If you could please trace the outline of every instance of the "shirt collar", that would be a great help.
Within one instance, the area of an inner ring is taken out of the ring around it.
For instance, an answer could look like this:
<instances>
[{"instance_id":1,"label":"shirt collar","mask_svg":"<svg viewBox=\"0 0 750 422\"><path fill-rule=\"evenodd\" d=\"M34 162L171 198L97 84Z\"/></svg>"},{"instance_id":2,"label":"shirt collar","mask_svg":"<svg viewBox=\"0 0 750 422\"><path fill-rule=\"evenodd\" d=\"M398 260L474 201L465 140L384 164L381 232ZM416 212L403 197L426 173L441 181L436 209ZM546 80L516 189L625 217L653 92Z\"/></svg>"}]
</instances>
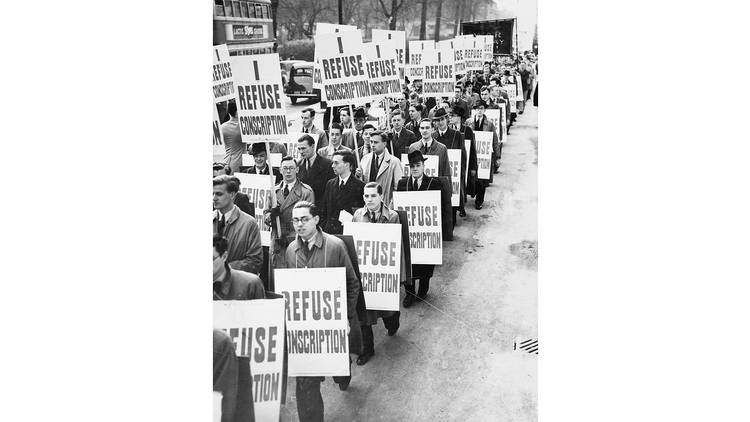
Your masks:
<instances>
[{"instance_id":1,"label":"shirt collar","mask_svg":"<svg viewBox=\"0 0 750 422\"><path fill-rule=\"evenodd\" d=\"M233 217L237 214L233 211L238 208L237 207L236 205L232 205L234 206L226 213L227 214L222 214L220 210L215 210L216 212L216 218L220 220L222 217L224 215L225 221L227 223L229 223L233 221Z\"/></svg>"},{"instance_id":2,"label":"shirt collar","mask_svg":"<svg viewBox=\"0 0 750 422\"><path fill-rule=\"evenodd\" d=\"M345 185L347 183L350 176L351 176L351 172L346 178L343 178L339 176L339 180L344 182Z\"/></svg>"},{"instance_id":3,"label":"shirt collar","mask_svg":"<svg viewBox=\"0 0 750 422\"><path fill-rule=\"evenodd\" d=\"M431 137L430 139L426 141L423 138L422 140L423 144L428 148L430 148L432 144L433 140Z\"/></svg>"},{"instance_id":4,"label":"shirt collar","mask_svg":"<svg viewBox=\"0 0 750 422\"><path fill-rule=\"evenodd\" d=\"M282 182L282 190L284 187L288 187L290 191L296 186L297 182L296 178L291 184L290 184L285 181Z\"/></svg>"},{"instance_id":5,"label":"shirt collar","mask_svg":"<svg viewBox=\"0 0 750 422\"><path fill-rule=\"evenodd\" d=\"M312 238L308 243L308 245L311 244L316 247L322 248L323 240L323 236L320 228L317 228L315 233ZM305 247L305 241L297 234L297 249Z\"/></svg>"}]
</instances>

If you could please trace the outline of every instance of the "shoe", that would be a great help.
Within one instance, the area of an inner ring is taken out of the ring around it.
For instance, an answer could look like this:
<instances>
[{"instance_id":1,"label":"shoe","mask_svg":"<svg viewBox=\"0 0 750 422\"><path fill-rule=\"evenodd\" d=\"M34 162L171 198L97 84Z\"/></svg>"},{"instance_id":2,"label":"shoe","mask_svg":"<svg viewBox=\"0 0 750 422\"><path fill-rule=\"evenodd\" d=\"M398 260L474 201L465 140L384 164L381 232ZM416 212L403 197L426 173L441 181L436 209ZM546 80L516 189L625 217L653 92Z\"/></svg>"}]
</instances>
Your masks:
<instances>
[{"instance_id":1,"label":"shoe","mask_svg":"<svg viewBox=\"0 0 750 422\"><path fill-rule=\"evenodd\" d=\"M466 217L466 214L465 209L460 209L459 212L459 216L462 217Z\"/></svg>"},{"instance_id":2,"label":"shoe","mask_svg":"<svg viewBox=\"0 0 750 422\"><path fill-rule=\"evenodd\" d=\"M402 304L404 307L405 308L409 308L415 301L415 296L407 292Z\"/></svg>"},{"instance_id":3,"label":"shoe","mask_svg":"<svg viewBox=\"0 0 750 422\"><path fill-rule=\"evenodd\" d=\"M390 328L387 330L387 334L388 336L392 336L395 335L399 328L399 326L394 327L396 328Z\"/></svg>"},{"instance_id":4,"label":"shoe","mask_svg":"<svg viewBox=\"0 0 750 422\"><path fill-rule=\"evenodd\" d=\"M338 384L340 390L342 391L346 391L350 383L351 379L351 377L349 377L343 382Z\"/></svg>"},{"instance_id":5,"label":"shoe","mask_svg":"<svg viewBox=\"0 0 750 422\"><path fill-rule=\"evenodd\" d=\"M365 365L372 357L374 354L374 352L366 352L359 356L356 362L359 366Z\"/></svg>"},{"instance_id":6,"label":"shoe","mask_svg":"<svg viewBox=\"0 0 750 422\"><path fill-rule=\"evenodd\" d=\"M483 203L475 203L475 207L477 210L481 210L483 207Z\"/></svg>"}]
</instances>

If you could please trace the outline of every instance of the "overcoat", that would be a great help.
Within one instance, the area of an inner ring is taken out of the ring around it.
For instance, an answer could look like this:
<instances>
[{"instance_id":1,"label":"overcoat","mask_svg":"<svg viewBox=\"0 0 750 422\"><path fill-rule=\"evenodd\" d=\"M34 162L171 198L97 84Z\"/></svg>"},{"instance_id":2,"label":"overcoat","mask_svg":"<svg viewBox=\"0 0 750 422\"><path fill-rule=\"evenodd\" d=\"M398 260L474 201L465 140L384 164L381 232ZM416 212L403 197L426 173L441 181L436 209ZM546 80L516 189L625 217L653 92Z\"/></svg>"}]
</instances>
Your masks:
<instances>
[{"instance_id":1,"label":"overcoat","mask_svg":"<svg viewBox=\"0 0 750 422\"><path fill-rule=\"evenodd\" d=\"M383 158L378 169L377 177L374 181L380 184L383 189L383 203L390 207L392 204L392 193L395 189L398 181L403 177L403 167L401 161L396 157L392 155L386 150ZM359 166L362 171L362 180L365 184L369 181L369 177L373 163L374 153L369 153L362 158Z\"/></svg>"},{"instance_id":2,"label":"overcoat","mask_svg":"<svg viewBox=\"0 0 750 422\"><path fill-rule=\"evenodd\" d=\"M364 206L363 191L364 187L364 183L358 179L352 173L342 188L339 187L340 178L336 177L332 178L327 182L322 203L320 210L322 224L320 225L326 233L335 234L343 234L343 227L339 219L339 214L342 209L351 214L357 209Z\"/></svg>"}]
</instances>

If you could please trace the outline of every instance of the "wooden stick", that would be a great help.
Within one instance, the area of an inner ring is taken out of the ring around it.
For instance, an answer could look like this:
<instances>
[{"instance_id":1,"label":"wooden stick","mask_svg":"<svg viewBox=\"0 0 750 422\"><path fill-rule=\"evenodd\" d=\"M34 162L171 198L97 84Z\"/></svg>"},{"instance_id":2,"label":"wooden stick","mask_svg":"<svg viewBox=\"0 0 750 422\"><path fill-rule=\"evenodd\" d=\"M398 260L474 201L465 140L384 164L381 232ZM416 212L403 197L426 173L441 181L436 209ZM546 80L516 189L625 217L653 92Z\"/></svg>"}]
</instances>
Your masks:
<instances>
[{"instance_id":1,"label":"wooden stick","mask_svg":"<svg viewBox=\"0 0 750 422\"><path fill-rule=\"evenodd\" d=\"M271 202L275 207L277 203L277 198L275 192L275 179L272 166L270 160L270 144L268 140L264 141L266 148L267 163L267 167L269 171L269 176L271 179ZM280 218L277 216L275 220L276 224L277 232L280 237L282 236L281 231ZM271 244L269 248L272 246Z\"/></svg>"}]
</instances>

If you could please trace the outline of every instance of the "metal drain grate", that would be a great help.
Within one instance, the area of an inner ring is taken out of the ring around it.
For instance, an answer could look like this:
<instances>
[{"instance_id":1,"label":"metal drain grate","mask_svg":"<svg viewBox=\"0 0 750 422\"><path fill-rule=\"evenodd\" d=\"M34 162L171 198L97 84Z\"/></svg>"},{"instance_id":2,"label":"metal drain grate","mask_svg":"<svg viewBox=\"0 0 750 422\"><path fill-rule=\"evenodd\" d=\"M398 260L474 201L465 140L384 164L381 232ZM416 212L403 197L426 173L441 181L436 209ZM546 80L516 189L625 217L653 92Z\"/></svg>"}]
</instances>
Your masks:
<instances>
[{"instance_id":1,"label":"metal drain grate","mask_svg":"<svg viewBox=\"0 0 750 422\"><path fill-rule=\"evenodd\" d=\"M530 354L538 354L538 339L526 339L528 340L520 341L516 340L514 344L514 350L523 351Z\"/></svg>"}]
</instances>

